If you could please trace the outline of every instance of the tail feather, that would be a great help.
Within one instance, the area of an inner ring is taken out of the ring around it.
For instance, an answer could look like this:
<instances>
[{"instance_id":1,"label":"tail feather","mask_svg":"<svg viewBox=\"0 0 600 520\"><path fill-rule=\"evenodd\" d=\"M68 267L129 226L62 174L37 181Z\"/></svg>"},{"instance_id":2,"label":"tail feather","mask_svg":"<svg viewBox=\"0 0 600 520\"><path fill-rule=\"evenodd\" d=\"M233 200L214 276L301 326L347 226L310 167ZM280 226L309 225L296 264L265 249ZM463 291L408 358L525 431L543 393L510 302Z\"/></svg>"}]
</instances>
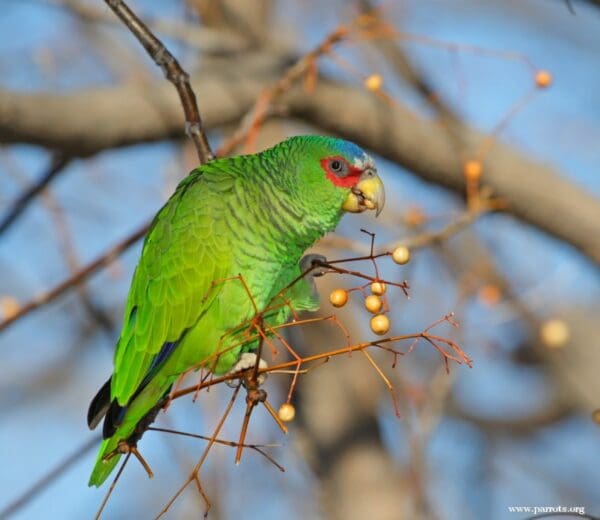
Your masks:
<instances>
[{"instance_id":1,"label":"tail feather","mask_svg":"<svg viewBox=\"0 0 600 520\"><path fill-rule=\"evenodd\" d=\"M119 406L116 401L111 401L111 377L106 382L100 389L90 404L88 411L87 418L88 426L92 429L96 428L104 417L103 434L103 441L100 447L94 467L88 483L89 486L100 486L108 477L119 461L121 454L116 454L107 461L104 460L106 456L113 452L117 447L120 439L127 438L127 436L133 428L131 426L120 436L114 435L117 431L118 425L123 419L125 408Z\"/></svg>"},{"instance_id":2,"label":"tail feather","mask_svg":"<svg viewBox=\"0 0 600 520\"><path fill-rule=\"evenodd\" d=\"M143 395L126 407L121 407L115 400L110 404L105 418L105 432L111 434L102 442L89 482L89 486L99 486L104 483L119 461L121 454L115 453L121 441L125 441L134 447L148 427L154 420L164 405L169 393L173 377L164 380L164 386L158 385L145 388L149 393ZM110 431L106 432L107 423ZM109 460L105 460L111 454Z\"/></svg>"},{"instance_id":3,"label":"tail feather","mask_svg":"<svg viewBox=\"0 0 600 520\"><path fill-rule=\"evenodd\" d=\"M113 470L119 461L121 455L117 454L107 461L104 460L105 457L116 449L119 440L115 437L105 439L102 443L95 464L88 483L88 486L94 486L98 487L101 486Z\"/></svg>"},{"instance_id":4,"label":"tail feather","mask_svg":"<svg viewBox=\"0 0 600 520\"><path fill-rule=\"evenodd\" d=\"M118 428L122 422L126 413L127 407L120 406L116 400L112 400L107 408L103 426L103 438L106 439L112 437L116 433Z\"/></svg>"},{"instance_id":5,"label":"tail feather","mask_svg":"<svg viewBox=\"0 0 600 520\"><path fill-rule=\"evenodd\" d=\"M95 429L101 420L106 414L110 406L111 379L110 377L100 389L92 400L88 409L87 422L90 429Z\"/></svg>"}]
</instances>

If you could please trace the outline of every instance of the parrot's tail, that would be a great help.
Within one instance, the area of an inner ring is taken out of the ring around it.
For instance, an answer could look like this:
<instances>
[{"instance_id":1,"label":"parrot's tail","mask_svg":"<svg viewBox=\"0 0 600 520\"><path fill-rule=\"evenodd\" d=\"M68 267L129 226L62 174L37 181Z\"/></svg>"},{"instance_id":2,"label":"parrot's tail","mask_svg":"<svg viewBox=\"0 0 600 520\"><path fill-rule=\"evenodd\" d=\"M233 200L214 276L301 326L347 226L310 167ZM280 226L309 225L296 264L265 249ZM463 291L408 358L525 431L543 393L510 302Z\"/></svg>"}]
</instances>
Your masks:
<instances>
[{"instance_id":1,"label":"parrot's tail","mask_svg":"<svg viewBox=\"0 0 600 520\"><path fill-rule=\"evenodd\" d=\"M102 386L92 401L89 408L87 418L89 429L94 429L104 417L103 435L104 439L101 445L88 485L91 486L99 486L105 481L120 459L120 454L115 454L107 460L104 459L117 448L119 440L124 437L115 435L117 428L116 423L123 418L123 414L124 408L119 406L116 401L111 401L110 391L111 379L110 377L107 382Z\"/></svg>"},{"instance_id":2,"label":"parrot's tail","mask_svg":"<svg viewBox=\"0 0 600 520\"><path fill-rule=\"evenodd\" d=\"M135 446L143 434L154 420L165 404L168 399L172 381L167 378L165 386L157 386L149 387L152 391L149 395L149 399L134 400L130 406L125 407L119 406L116 400L112 402L108 408L103 430L104 440L101 445L88 485L97 487L103 484L118 463L122 453L117 453L120 443L124 442L130 446Z\"/></svg>"},{"instance_id":3,"label":"parrot's tail","mask_svg":"<svg viewBox=\"0 0 600 520\"><path fill-rule=\"evenodd\" d=\"M107 461L106 462L105 457L116 449L118 444L117 435L102 442L95 464L88 483L89 486L94 486L98 487L102 485L116 466L120 458L121 454L116 454Z\"/></svg>"}]
</instances>

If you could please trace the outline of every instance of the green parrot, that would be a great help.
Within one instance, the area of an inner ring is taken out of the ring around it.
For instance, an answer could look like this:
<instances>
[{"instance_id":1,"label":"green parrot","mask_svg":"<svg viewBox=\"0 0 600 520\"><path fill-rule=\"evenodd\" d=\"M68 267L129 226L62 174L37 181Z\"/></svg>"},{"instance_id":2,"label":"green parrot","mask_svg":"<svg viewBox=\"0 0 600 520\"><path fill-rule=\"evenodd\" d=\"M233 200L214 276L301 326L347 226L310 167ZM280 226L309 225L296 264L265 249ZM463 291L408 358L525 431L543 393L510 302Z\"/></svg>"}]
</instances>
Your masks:
<instances>
[{"instance_id":1,"label":"green parrot","mask_svg":"<svg viewBox=\"0 0 600 520\"><path fill-rule=\"evenodd\" d=\"M248 339L246 322L265 309L277 308L264 318L272 327L286 322L291 312L287 305L273 306L273 299L311 265L312 256L303 257L305 250L326 233L334 230L344 212L381 211L385 201L383 185L376 171L373 160L358 146L345 140L319 136L296 136L260 153L214 160L197 168L179 184L175 192L157 214L145 239L140 259L134 274L125 308L122 330L115 350L113 374L93 399L88 412L88 425L93 430L104 416L103 439L89 482L89 486L101 486L118 462L117 447L123 442L133 447L160 409L174 382L186 371L202 367L217 375L249 367L236 365L241 355L257 348L258 343ZM316 310L320 306L312 278L305 277L290 287L284 298L294 310Z\"/></svg>"}]
</instances>

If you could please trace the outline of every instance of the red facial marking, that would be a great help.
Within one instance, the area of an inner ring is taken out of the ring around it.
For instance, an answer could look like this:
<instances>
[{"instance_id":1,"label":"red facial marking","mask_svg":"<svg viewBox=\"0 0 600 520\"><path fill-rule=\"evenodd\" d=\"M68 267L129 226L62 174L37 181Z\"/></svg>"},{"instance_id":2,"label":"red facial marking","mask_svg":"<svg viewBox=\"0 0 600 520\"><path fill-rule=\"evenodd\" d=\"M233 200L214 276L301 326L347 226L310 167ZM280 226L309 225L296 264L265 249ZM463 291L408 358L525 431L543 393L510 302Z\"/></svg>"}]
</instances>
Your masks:
<instances>
[{"instance_id":1,"label":"red facial marking","mask_svg":"<svg viewBox=\"0 0 600 520\"><path fill-rule=\"evenodd\" d=\"M336 186L346 188L350 188L357 184L361 175L364 171L350 164L349 164L347 160L340 156L333 156L322 159L320 162L323 169L326 173L326 177ZM346 176L340 176L330 169L330 165L332 160L338 160L346 166L348 173Z\"/></svg>"}]
</instances>

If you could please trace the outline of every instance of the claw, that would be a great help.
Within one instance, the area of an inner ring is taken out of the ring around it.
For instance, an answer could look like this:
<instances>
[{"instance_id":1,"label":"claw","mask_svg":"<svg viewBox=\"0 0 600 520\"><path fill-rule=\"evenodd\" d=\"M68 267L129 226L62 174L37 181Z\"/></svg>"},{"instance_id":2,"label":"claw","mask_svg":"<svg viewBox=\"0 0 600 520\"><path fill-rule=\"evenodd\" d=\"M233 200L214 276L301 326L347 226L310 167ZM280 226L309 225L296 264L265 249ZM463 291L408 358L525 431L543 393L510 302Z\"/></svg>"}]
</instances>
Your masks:
<instances>
[{"instance_id":1,"label":"claw","mask_svg":"<svg viewBox=\"0 0 600 520\"><path fill-rule=\"evenodd\" d=\"M309 254L302 257L299 263L300 268L301 272L306 272L309 268L314 268L310 271L309 276L317 277L323 275L327 272L327 268L319 264L327 263L327 260L325 256L318 254Z\"/></svg>"}]
</instances>

